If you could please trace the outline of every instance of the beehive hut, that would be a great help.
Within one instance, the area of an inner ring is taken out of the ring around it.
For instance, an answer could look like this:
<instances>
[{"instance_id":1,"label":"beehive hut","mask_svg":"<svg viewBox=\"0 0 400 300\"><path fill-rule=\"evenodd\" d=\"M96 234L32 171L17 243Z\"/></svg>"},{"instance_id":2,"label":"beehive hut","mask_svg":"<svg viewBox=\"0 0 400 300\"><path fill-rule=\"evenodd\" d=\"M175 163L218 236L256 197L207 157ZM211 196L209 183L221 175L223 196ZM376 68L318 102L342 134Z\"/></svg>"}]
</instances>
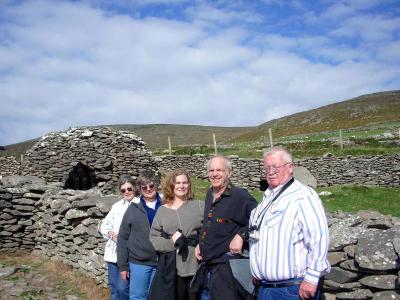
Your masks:
<instances>
[{"instance_id":1,"label":"beehive hut","mask_svg":"<svg viewBox=\"0 0 400 300\"><path fill-rule=\"evenodd\" d=\"M142 139L131 132L115 130L107 127L80 127L70 129L64 132L56 132L47 134L30 149L26 153L21 169L22 175L35 175L44 179L48 182L62 182L65 188L80 190L86 190L97 186L112 187L117 181L120 174L129 174L136 178L142 169L150 169L157 172L158 166L151 155Z\"/></svg>"}]
</instances>

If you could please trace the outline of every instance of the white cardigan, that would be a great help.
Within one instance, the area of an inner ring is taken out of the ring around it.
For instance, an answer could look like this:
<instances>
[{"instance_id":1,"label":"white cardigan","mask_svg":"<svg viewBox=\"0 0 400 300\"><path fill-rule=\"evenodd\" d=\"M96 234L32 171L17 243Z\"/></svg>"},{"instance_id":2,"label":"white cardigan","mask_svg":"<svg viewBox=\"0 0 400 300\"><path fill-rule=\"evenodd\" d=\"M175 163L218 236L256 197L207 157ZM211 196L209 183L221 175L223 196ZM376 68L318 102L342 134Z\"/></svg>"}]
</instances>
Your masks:
<instances>
[{"instance_id":1,"label":"white cardigan","mask_svg":"<svg viewBox=\"0 0 400 300\"><path fill-rule=\"evenodd\" d=\"M122 198L114 204L109 212L102 222L100 227L100 231L104 238L107 240L104 251L104 260L107 262L117 263L117 243L111 239L107 232L112 231L118 234L119 228L126 210L129 206L131 202L138 203L140 202L139 198L133 198L130 202Z\"/></svg>"}]
</instances>

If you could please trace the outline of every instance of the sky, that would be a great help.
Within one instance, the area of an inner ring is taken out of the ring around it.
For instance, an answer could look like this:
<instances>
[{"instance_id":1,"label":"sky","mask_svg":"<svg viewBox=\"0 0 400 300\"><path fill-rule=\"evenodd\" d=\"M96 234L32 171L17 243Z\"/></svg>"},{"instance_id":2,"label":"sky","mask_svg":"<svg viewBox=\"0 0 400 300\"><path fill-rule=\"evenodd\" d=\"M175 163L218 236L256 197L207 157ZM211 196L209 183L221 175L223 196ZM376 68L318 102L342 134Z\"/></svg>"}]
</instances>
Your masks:
<instances>
[{"instance_id":1,"label":"sky","mask_svg":"<svg viewBox=\"0 0 400 300\"><path fill-rule=\"evenodd\" d=\"M39 137L53 131L63 131L75 126L117 124L183 124L225 126L256 126L273 119L374 92L400 89L400 0L322 0L318 1L256 0L154 0L18 1L0 0L0 145L7 145Z\"/></svg>"}]
</instances>

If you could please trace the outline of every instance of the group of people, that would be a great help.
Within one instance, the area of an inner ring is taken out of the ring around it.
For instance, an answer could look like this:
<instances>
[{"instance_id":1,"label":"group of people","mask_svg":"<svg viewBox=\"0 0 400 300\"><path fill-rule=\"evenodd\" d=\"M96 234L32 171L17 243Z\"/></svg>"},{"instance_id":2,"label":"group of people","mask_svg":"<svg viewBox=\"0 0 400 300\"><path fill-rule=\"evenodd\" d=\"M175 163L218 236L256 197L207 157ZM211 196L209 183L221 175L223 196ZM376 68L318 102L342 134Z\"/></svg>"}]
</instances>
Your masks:
<instances>
[{"instance_id":1,"label":"group of people","mask_svg":"<svg viewBox=\"0 0 400 300\"><path fill-rule=\"evenodd\" d=\"M108 268L108 275L111 299L151 299L179 300L258 299L262 300L289 299L319 299L318 285L321 277L331 269L327 259L329 235L326 217L319 197L313 189L293 178L294 166L290 152L282 147L274 147L264 153L264 166L268 187L259 205L246 189L231 184L232 166L230 159L220 155L213 156L208 163L208 177L211 185L204 201L194 200L190 176L184 169L175 170L167 177L163 186L162 195L158 194L159 179L153 171L141 171L136 182L128 175L122 175L117 184L122 198L114 204L101 225L100 231L107 240L104 255ZM246 267L252 290L244 285L241 276L246 277ZM242 262L242 270L235 271L232 262Z\"/></svg>"}]
</instances>

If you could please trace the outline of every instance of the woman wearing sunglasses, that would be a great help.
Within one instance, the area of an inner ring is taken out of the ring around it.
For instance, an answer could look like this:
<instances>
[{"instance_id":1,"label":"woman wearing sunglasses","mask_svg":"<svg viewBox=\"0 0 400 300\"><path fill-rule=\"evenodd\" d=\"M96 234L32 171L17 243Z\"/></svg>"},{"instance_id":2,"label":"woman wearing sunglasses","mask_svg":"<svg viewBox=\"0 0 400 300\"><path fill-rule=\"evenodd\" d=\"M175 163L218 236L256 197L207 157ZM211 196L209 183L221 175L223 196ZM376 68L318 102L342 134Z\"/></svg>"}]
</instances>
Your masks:
<instances>
[{"instance_id":1,"label":"woman wearing sunglasses","mask_svg":"<svg viewBox=\"0 0 400 300\"><path fill-rule=\"evenodd\" d=\"M197 299L197 295L189 291L189 283L195 273L198 266L197 260L194 254L194 250L198 242L198 237L202 224L204 208L204 201L192 200L194 196L192 191L190 177L186 171L179 169L173 172L166 180L163 190L164 205L158 210L150 231L150 239L154 247L159 253L159 265L157 269L156 277L151 289L149 299L163 299L192 300Z\"/></svg>"},{"instance_id":2,"label":"woman wearing sunglasses","mask_svg":"<svg viewBox=\"0 0 400 300\"><path fill-rule=\"evenodd\" d=\"M133 178L129 175L124 175L120 176L117 186L122 198L114 204L100 226L100 231L107 240L104 252L104 258L107 263L108 271L108 283L110 290L110 300L125 300L129 299L129 281L120 277L120 273L117 264L117 241L120 225L125 212L131 202L138 201L140 200L134 196L137 196L137 192Z\"/></svg>"},{"instance_id":3,"label":"woman wearing sunglasses","mask_svg":"<svg viewBox=\"0 0 400 300\"><path fill-rule=\"evenodd\" d=\"M158 209L161 205L161 198L157 191L159 183L159 179L153 171L147 170L140 173L138 180L141 194L139 203L132 203L127 210L123 218L119 232L117 247L117 255L121 278L126 281L129 277L130 283L129 293L131 299L140 300L138 299L146 300L149 288L154 275L157 264L157 254L149 239L149 234L151 225Z\"/></svg>"}]
</instances>

